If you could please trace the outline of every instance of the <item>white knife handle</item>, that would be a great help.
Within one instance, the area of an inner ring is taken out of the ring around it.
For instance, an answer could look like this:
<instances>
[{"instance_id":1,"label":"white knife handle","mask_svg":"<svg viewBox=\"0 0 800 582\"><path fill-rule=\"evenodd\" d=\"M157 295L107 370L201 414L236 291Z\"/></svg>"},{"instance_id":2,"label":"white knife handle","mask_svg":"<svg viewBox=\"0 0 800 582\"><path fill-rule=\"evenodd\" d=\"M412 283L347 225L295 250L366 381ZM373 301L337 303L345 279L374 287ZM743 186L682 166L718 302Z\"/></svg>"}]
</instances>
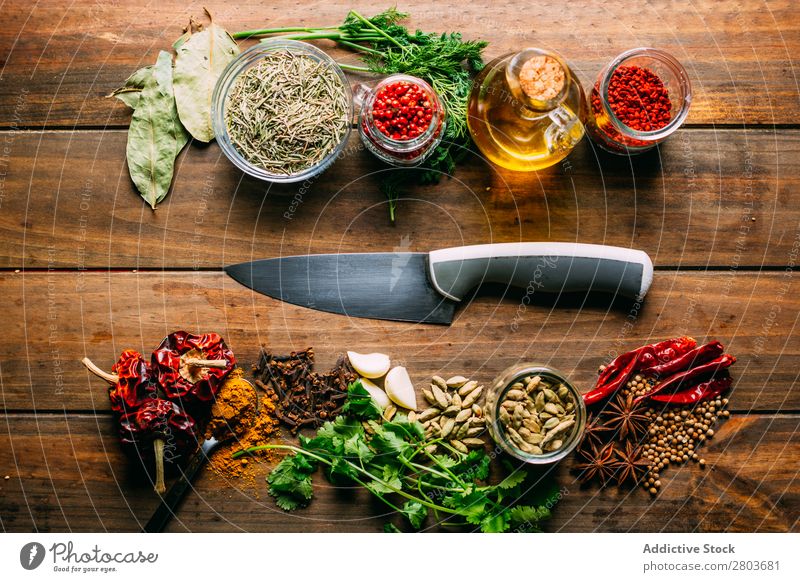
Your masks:
<instances>
[{"instance_id":1,"label":"white knife handle","mask_svg":"<svg viewBox=\"0 0 800 582\"><path fill-rule=\"evenodd\" d=\"M505 284L525 289L530 293L539 292L552 293L597 291L637 299L644 298L653 280L653 264L644 251L610 246L575 243L536 242L532 243L501 243L456 247L434 251L429 254L429 279L439 293L455 301L461 301L468 292L485 282Z\"/></svg>"}]
</instances>

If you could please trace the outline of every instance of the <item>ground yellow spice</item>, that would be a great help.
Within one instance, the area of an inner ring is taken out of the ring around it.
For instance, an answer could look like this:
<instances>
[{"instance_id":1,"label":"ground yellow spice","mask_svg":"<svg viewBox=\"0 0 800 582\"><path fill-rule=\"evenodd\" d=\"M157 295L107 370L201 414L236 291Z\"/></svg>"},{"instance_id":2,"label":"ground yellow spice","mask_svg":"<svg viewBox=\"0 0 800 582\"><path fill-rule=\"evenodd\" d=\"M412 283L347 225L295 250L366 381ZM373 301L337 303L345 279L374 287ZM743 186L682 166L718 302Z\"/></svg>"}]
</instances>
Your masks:
<instances>
[{"instance_id":1,"label":"ground yellow spice","mask_svg":"<svg viewBox=\"0 0 800 582\"><path fill-rule=\"evenodd\" d=\"M232 479L239 479L239 485L257 490L263 487L264 479L275 459L275 454L271 451L262 451L236 459L231 458L235 452L252 447L269 444L277 437L278 421L274 416L275 408L274 402L262 391L258 391L247 381L243 378L243 371L236 369L222 386L212 409L213 417L206 431L206 436L228 434L233 429L234 437L219 447L209 459L209 467L216 477L227 480Z\"/></svg>"}]
</instances>

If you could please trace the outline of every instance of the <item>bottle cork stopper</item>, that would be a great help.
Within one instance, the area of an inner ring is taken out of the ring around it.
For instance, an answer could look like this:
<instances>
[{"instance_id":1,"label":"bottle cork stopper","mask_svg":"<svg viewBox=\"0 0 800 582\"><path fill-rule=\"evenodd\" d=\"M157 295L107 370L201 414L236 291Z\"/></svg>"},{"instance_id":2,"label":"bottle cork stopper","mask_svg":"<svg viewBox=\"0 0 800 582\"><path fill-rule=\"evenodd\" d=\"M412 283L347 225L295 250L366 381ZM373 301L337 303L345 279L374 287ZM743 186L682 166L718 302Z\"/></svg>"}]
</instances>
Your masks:
<instances>
[{"instance_id":1,"label":"bottle cork stopper","mask_svg":"<svg viewBox=\"0 0 800 582\"><path fill-rule=\"evenodd\" d=\"M549 56L537 55L527 60L522 67L519 76L519 85L526 96L534 100L545 102L553 99L559 95L563 89L565 82L565 73L558 61Z\"/></svg>"}]
</instances>

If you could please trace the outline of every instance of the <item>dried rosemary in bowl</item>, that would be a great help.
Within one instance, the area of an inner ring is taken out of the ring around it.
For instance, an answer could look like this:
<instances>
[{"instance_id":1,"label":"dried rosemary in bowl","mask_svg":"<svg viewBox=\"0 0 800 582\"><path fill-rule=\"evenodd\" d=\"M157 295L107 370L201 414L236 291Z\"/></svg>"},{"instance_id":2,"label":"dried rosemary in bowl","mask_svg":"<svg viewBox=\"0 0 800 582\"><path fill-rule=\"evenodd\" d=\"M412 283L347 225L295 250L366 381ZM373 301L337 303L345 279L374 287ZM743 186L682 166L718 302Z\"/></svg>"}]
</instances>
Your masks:
<instances>
[{"instance_id":1,"label":"dried rosemary in bowl","mask_svg":"<svg viewBox=\"0 0 800 582\"><path fill-rule=\"evenodd\" d=\"M228 94L225 110L225 122L231 142L246 161L270 173L287 176L300 173L321 163L334 152L345 136L349 125L349 107L347 91L341 78L329 63L321 62L308 55L284 49L265 54L260 61L239 75Z\"/></svg>"}]
</instances>

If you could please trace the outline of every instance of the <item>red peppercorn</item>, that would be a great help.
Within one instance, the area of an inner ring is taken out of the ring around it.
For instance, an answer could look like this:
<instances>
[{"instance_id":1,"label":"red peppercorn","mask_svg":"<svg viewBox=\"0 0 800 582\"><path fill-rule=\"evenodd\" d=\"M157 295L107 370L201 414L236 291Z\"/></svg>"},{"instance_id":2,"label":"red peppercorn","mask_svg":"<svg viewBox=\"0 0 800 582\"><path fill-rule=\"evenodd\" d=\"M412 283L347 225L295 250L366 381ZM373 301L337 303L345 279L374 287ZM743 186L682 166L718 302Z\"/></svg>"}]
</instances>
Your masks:
<instances>
[{"instance_id":1,"label":"red peppercorn","mask_svg":"<svg viewBox=\"0 0 800 582\"><path fill-rule=\"evenodd\" d=\"M671 120L671 103L668 91L660 77L648 69L636 66L621 66L612 73L608 87L608 106L619 121L633 130L646 132L659 130L668 125ZM602 131L612 140L623 142L629 145L644 145L644 142L627 138L623 139L613 126L606 122L601 121L605 116L599 92L599 86L595 85L590 98L593 113Z\"/></svg>"},{"instance_id":2,"label":"red peppercorn","mask_svg":"<svg viewBox=\"0 0 800 582\"><path fill-rule=\"evenodd\" d=\"M372 114L377 129L393 139L406 140L412 139L421 135L429 128L433 118L433 111L427 94L418 86L405 81L399 81L383 87L377 94L373 105ZM378 120L382 120L379 125Z\"/></svg>"}]
</instances>

